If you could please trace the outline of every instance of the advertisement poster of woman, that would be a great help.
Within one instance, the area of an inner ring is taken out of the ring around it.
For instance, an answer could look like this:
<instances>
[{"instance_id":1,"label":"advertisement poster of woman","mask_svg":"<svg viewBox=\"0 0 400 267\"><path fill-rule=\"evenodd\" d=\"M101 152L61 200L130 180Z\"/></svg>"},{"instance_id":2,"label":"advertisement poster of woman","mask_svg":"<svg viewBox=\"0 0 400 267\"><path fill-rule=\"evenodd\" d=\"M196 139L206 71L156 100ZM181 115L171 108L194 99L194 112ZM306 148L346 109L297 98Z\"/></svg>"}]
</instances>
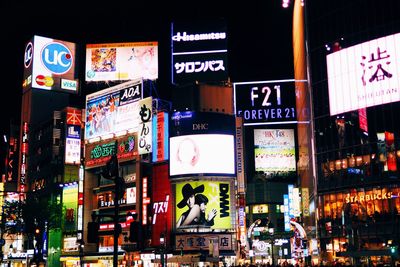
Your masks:
<instances>
[{"instance_id":1,"label":"advertisement poster of woman","mask_svg":"<svg viewBox=\"0 0 400 267\"><path fill-rule=\"evenodd\" d=\"M176 225L176 229L198 228L225 229L229 229L232 227L231 216L231 209L230 182L215 181L198 181L196 182L185 182L176 184L176 207L175 211L177 220Z\"/></svg>"}]
</instances>

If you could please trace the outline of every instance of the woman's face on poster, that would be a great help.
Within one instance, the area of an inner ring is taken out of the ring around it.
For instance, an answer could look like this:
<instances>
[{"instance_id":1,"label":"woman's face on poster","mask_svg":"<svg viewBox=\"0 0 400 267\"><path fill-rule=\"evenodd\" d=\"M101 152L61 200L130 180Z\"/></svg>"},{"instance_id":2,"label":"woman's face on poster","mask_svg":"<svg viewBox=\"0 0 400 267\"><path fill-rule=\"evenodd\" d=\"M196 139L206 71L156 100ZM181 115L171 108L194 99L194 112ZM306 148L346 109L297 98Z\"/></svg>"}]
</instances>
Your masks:
<instances>
[{"instance_id":1,"label":"woman's face on poster","mask_svg":"<svg viewBox=\"0 0 400 267\"><path fill-rule=\"evenodd\" d=\"M195 202L195 197L196 196L192 195L188 198L187 202L187 206L188 204L189 208L192 208L194 206Z\"/></svg>"}]
</instances>

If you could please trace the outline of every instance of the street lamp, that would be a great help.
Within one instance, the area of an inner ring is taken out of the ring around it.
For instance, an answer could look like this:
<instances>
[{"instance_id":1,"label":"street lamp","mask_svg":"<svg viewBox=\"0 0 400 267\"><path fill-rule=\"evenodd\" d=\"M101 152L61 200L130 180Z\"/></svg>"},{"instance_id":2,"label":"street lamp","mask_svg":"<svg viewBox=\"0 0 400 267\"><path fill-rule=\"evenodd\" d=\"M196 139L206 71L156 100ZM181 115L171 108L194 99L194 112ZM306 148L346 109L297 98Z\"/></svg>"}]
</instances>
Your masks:
<instances>
[{"instance_id":1,"label":"street lamp","mask_svg":"<svg viewBox=\"0 0 400 267\"><path fill-rule=\"evenodd\" d=\"M80 266L83 267L84 265L83 261L84 249L85 244L83 240L80 240L78 241L79 245L79 252L80 262Z\"/></svg>"},{"instance_id":2,"label":"street lamp","mask_svg":"<svg viewBox=\"0 0 400 267\"><path fill-rule=\"evenodd\" d=\"M250 262L252 265L253 261L253 239L252 241L253 235L253 231L254 227L258 226L261 222L261 219L258 219L251 224L250 226L249 226L247 235L248 233L247 239L248 237L248 242L249 248L248 248L250 256Z\"/></svg>"},{"instance_id":3,"label":"street lamp","mask_svg":"<svg viewBox=\"0 0 400 267\"><path fill-rule=\"evenodd\" d=\"M270 222L268 225L268 231L270 235L271 245L271 254L272 262L272 266L274 266L274 245L275 241L274 236L274 231L273 224Z\"/></svg>"},{"instance_id":4,"label":"street lamp","mask_svg":"<svg viewBox=\"0 0 400 267\"><path fill-rule=\"evenodd\" d=\"M164 233L161 233L160 236L160 257L161 267L165 267L165 260L164 256L165 252L165 237Z\"/></svg>"}]
</instances>

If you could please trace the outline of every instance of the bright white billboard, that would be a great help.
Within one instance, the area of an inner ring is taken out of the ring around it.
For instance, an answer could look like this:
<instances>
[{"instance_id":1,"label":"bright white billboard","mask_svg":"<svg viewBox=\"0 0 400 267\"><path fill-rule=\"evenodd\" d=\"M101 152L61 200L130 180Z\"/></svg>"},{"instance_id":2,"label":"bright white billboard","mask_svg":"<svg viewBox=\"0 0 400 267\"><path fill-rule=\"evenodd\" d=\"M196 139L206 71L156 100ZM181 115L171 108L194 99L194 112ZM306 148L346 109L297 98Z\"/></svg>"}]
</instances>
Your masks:
<instances>
[{"instance_id":1,"label":"bright white billboard","mask_svg":"<svg viewBox=\"0 0 400 267\"><path fill-rule=\"evenodd\" d=\"M142 79L126 82L92 94L86 96L86 106L85 139L90 139L124 131L133 129L134 132L137 132L141 119L139 115L139 100L142 99Z\"/></svg>"},{"instance_id":2,"label":"bright white billboard","mask_svg":"<svg viewBox=\"0 0 400 267\"><path fill-rule=\"evenodd\" d=\"M295 146L294 129L255 129L254 132L255 160L255 170L258 171L267 173L296 171Z\"/></svg>"},{"instance_id":3,"label":"bright white billboard","mask_svg":"<svg viewBox=\"0 0 400 267\"><path fill-rule=\"evenodd\" d=\"M136 42L132 43L117 43L95 44L86 44L86 64L85 79L87 82L92 81L125 80L139 79L140 78L154 80L158 78L158 42Z\"/></svg>"},{"instance_id":4,"label":"bright white billboard","mask_svg":"<svg viewBox=\"0 0 400 267\"><path fill-rule=\"evenodd\" d=\"M170 138L170 175L201 174L235 174L234 140L233 135L217 134L199 134L195 135L188 135L173 137Z\"/></svg>"},{"instance_id":5,"label":"bright white billboard","mask_svg":"<svg viewBox=\"0 0 400 267\"><path fill-rule=\"evenodd\" d=\"M400 72L400 33L388 36L373 40L347 48L331 54L327 55L327 68L329 92L330 115L334 115L363 108L395 102L400 100L400 88L399 84Z\"/></svg>"}]
</instances>

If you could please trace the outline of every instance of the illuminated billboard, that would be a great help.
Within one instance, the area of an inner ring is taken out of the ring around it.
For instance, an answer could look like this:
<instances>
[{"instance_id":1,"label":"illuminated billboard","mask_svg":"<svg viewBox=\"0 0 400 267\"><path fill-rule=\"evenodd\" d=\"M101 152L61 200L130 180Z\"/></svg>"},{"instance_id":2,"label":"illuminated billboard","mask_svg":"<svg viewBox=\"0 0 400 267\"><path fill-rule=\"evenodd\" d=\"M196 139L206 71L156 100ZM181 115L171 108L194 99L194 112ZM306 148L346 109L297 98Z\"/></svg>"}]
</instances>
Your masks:
<instances>
[{"instance_id":1,"label":"illuminated billboard","mask_svg":"<svg viewBox=\"0 0 400 267\"><path fill-rule=\"evenodd\" d=\"M153 127L152 132L153 136L152 139L153 145L152 143L153 148L152 161L155 162L163 161L168 159L169 133L169 117L167 112L159 112L153 115Z\"/></svg>"},{"instance_id":2,"label":"illuminated billboard","mask_svg":"<svg viewBox=\"0 0 400 267\"><path fill-rule=\"evenodd\" d=\"M78 89L78 81L75 76L76 68L76 44L69 42L54 39L38 36L34 36L30 42L26 45L24 53L24 73L23 90L25 91L31 88L50 90L54 90L73 93L77 93Z\"/></svg>"},{"instance_id":3,"label":"illuminated billboard","mask_svg":"<svg viewBox=\"0 0 400 267\"><path fill-rule=\"evenodd\" d=\"M194 174L215 174L234 175L236 167L235 164L235 144L234 140L235 132L235 120L234 116L220 113L204 112L195 112L187 111L185 112L176 112L172 114L171 119L170 131L171 137L169 143L170 176Z\"/></svg>"},{"instance_id":4,"label":"illuminated billboard","mask_svg":"<svg viewBox=\"0 0 400 267\"><path fill-rule=\"evenodd\" d=\"M254 142L255 164L255 170L266 173L287 172L296 171L295 144L294 129L254 129Z\"/></svg>"},{"instance_id":5,"label":"illuminated billboard","mask_svg":"<svg viewBox=\"0 0 400 267\"><path fill-rule=\"evenodd\" d=\"M266 81L240 82L234 83L234 105L235 113L238 117L242 117L244 125L274 124L282 122L297 122L295 92L295 80L278 80L274 81Z\"/></svg>"},{"instance_id":6,"label":"illuminated billboard","mask_svg":"<svg viewBox=\"0 0 400 267\"><path fill-rule=\"evenodd\" d=\"M199 134L197 135L191 135L179 136L170 138L170 175L205 174L235 174L235 158L234 139L233 135L213 134Z\"/></svg>"},{"instance_id":7,"label":"illuminated billboard","mask_svg":"<svg viewBox=\"0 0 400 267\"><path fill-rule=\"evenodd\" d=\"M173 200L172 202L173 197L171 189L171 184L168 175L168 164L158 164L153 166L153 172L152 183L151 187L152 189L150 194L152 202L151 207L151 214L149 214L149 219L152 219L151 223L152 227L151 235L155 246L159 246L160 235L163 233L167 236L170 236L169 233L172 227L173 219L172 220L173 211ZM167 242L171 242L169 239Z\"/></svg>"},{"instance_id":8,"label":"illuminated billboard","mask_svg":"<svg viewBox=\"0 0 400 267\"><path fill-rule=\"evenodd\" d=\"M177 183L175 189L175 207L176 229L178 230L203 228L216 229L231 229L233 226L231 220L235 218L234 211L234 203L231 196L234 192L234 190L230 182L218 181L206 181L194 181Z\"/></svg>"},{"instance_id":9,"label":"illuminated billboard","mask_svg":"<svg viewBox=\"0 0 400 267\"><path fill-rule=\"evenodd\" d=\"M152 105L152 97L148 97L143 99L139 100L139 109L137 113L140 119L139 125L138 140L139 138L138 149L139 155L147 154L153 152L152 141L152 128L153 130L152 123L153 123L152 118L153 114Z\"/></svg>"},{"instance_id":10,"label":"illuminated billboard","mask_svg":"<svg viewBox=\"0 0 400 267\"><path fill-rule=\"evenodd\" d=\"M137 131L141 120L139 114L139 100L142 99L142 91L143 85L141 79L123 83L86 96L86 105L85 140L98 137L129 130Z\"/></svg>"},{"instance_id":11,"label":"illuminated billboard","mask_svg":"<svg viewBox=\"0 0 400 267\"><path fill-rule=\"evenodd\" d=\"M131 160L135 158L138 154L138 140L137 133L132 133L119 137L115 139L110 139L94 143L87 144L85 148L85 166L87 169L102 166L104 166L106 163L115 152L117 155L119 162L123 162ZM124 178L129 182L133 179L131 174L126 174ZM117 140L118 146L117 152L115 150L115 143Z\"/></svg>"},{"instance_id":12,"label":"illuminated billboard","mask_svg":"<svg viewBox=\"0 0 400 267\"><path fill-rule=\"evenodd\" d=\"M171 116L172 121L170 127L170 133L172 137L174 136L196 134L235 134L235 117L232 115L220 113L210 112L198 112L186 111L184 112L174 112Z\"/></svg>"},{"instance_id":13,"label":"illuminated billboard","mask_svg":"<svg viewBox=\"0 0 400 267\"><path fill-rule=\"evenodd\" d=\"M64 164L75 164L79 165L81 158L81 120L82 114L81 110L69 107L66 107L66 129L65 152L65 157Z\"/></svg>"},{"instance_id":14,"label":"illuminated billboard","mask_svg":"<svg viewBox=\"0 0 400 267\"><path fill-rule=\"evenodd\" d=\"M93 44L86 44L86 64L85 79L87 82L94 81L131 80L136 79L145 79L154 80L158 78L158 42L135 42L131 43L115 43Z\"/></svg>"},{"instance_id":15,"label":"illuminated billboard","mask_svg":"<svg viewBox=\"0 0 400 267\"><path fill-rule=\"evenodd\" d=\"M329 96L330 116L364 108L395 102L400 100L400 87L399 83L400 79L400 54L399 50L400 42L400 33L366 42L340 50L334 53L327 55L327 72L329 92Z\"/></svg>"},{"instance_id":16,"label":"illuminated billboard","mask_svg":"<svg viewBox=\"0 0 400 267\"><path fill-rule=\"evenodd\" d=\"M176 22L172 24L171 41L173 51L172 60L172 82L177 84L182 83L188 83L196 81L223 81L228 79L227 48L227 35L226 22L223 20L213 20L215 21L189 22Z\"/></svg>"},{"instance_id":17,"label":"illuminated billboard","mask_svg":"<svg viewBox=\"0 0 400 267\"><path fill-rule=\"evenodd\" d=\"M75 184L67 186L63 188L63 206L64 204L65 208L63 211L63 215L64 225L65 229L72 231L77 230L77 219L78 197L78 185L76 182Z\"/></svg>"}]
</instances>

